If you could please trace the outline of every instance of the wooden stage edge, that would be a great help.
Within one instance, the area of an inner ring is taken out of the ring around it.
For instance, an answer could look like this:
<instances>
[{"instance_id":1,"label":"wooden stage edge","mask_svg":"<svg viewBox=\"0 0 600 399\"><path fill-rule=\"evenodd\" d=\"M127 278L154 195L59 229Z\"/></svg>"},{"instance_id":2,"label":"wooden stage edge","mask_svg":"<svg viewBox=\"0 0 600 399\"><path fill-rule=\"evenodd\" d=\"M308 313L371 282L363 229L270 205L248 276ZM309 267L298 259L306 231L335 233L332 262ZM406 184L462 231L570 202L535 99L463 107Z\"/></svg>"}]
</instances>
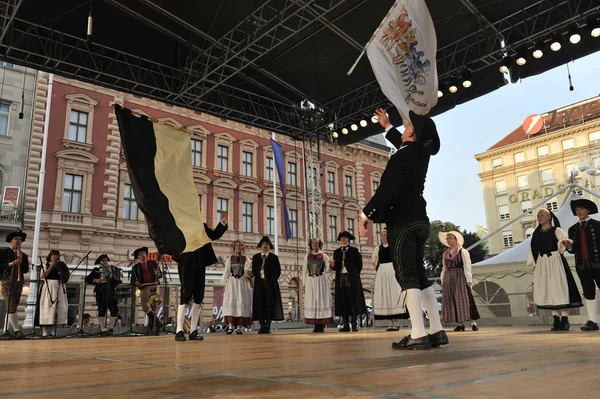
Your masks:
<instances>
[{"instance_id":1,"label":"wooden stage edge","mask_svg":"<svg viewBox=\"0 0 600 399\"><path fill-rule=\"evenodd\" d=\"M280 398L343 397L378 398L542 398L597 397L600 384L597 371L600 366L600 332L581 332L578 325L567 332L550 332L548 327L483 327L477 332L448 332L450 345L427 351L400 351L391 349L391 344L410 332L406 327L397 333L371 329L350 333L340 333L331 328L324 334L314 334L306 330L276 331L270 335L247 333L243 335L207 334L204 341L176 342L173 336L70 339L40 339L0 341L0 398L104 398Z\"/></svg>"}]
</instances>

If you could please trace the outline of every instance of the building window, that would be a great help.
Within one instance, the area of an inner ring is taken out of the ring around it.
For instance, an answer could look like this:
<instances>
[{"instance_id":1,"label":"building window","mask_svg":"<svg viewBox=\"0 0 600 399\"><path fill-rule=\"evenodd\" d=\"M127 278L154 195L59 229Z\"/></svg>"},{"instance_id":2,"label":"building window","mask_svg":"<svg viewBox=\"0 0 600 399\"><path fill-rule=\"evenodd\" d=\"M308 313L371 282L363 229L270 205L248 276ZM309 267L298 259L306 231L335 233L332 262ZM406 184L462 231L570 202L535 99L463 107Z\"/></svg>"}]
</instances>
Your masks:
<instances>
[{"instance_id":1,"label":"building window","mask_svg":"<svg viewBox=\"0 0 600 399\"><path fill-rule=\"evenodd\" d=\"M242 175L244 176L251 177L252 175L253 157L253 153L245 151L243 151L242 154Z\"/></svg>"},{"instance_id":2,"label":"building window","mask_svg":"<svg viewBox=\"0 0 600 399\"><path fill-rule=\"evenodd\" d=\"M14 68L14 64L12 63L10 63L2 61L1 63L0 61L0 65L6 68L12 68L10 69Z\"/></svg>"},{"instance_id":3,"label":"building window","mask_svg":"<svg viewBox=\"0 0 600 399\"><path fill-rule=\"evenodd\" d=\"M532 235L535 230L535 229L530 227L525 230L525 237L528 238Z\"/></svg>"},{"instance_id":4,"label":"building window","mask_svg":"<svg viewBox=\"0 0 600 399\"><path fill-rule=\"evenodd\" d=\"M503 180L499 181L497 181L495 182L496 194L506 194L506 190L505 181Z\"/></svg>"},{"instance_id":5,"label":"building window","mask_svg":"<svg viewBox=\"0 0 600 399\"><path fill-rule=\"evenodd\" d=\"M203 145L202 141L198 140L191 140L192 158L192 163L194 167L201 167L202 165L202 145Z\"/></svg>"},{"instance_id":6,"label":"building window","mask_svg":"<svg viewBox=\"0 0 600 399\"><path fill-rule=\"evenodd\" d=\"M375 228L377 240L377 245L381 245L381 238L380 234L382 230L382 224L380 223L375 223Z\"/></svg>"},{"instance_id":7,"label":"building window","mask_svg":"<svg viewBox=\"0 0 600 399\"><path fill-rule=\"evenodd\" d=\"M552 169L547 169L549 170L543 170L540 172L541 174L542 185L554 184L553 172Z\"/></svg>"},{"instance_id":8,"label":"building window","mask_svg":"<svg viewBox=\"0 0 600 399\"><path fill-rule=\"evenodd\" d=\"M549 155L549 150L547 144L546 146L542 146L537 148L537 151L538 157L541 157Z\"/></svg>"},{"instance_id":9,"label":"building window","mask_svg":"<svg viewBox=\"0 0 600 399\"><path fill-rule=\"evenodd\" d=\"M335 173L333 172L329 172L328 170L327 175L327 192L330 193L335 193Z\"/></svg>"},{"instance_id":10,"label":"building window","mask_svg":"<svg viewBox=\"0 0 600 399\"><path fill-rule=\"evenodd\" d=\"M514 154L514 162L516 163L520 163L525 161L525 156L524 152L522 152Z\"/></svg>"},{"instance_id":11,"label":"building window","mask_svg":"<svg viewBox=\"0 0 600 399\"><path fill-rule=\"evenodd\" d=\"M574 141L574 139L568 139L562 141L562 147L563 151L565 151L570 150L575 148Z\"/></svg>"},{"instance_id":12,"label":"building window","mask_svg":"<svg viewBox=\"0 0 600 399\"><path fill-rule=\"evenodd\" d=\"M132 220L138 220L138 210L137 203L135 200L135 196L131 184L124 184L124 200L123 215L123 219Z\"/></svg>"},{"instance_id":13,"label":"building window","mask_svg":"<svg viewBox=\"0 0 600 399\"><path fill-rule=\"evenodd\" d=\"M272 206L267 206L267 235L274 235L275 233L275 226L274 221L275 223L274 207Z\"/></svg>"},{"instance_id":14,"label":"building window","mask_svg":"<svg viewBox=\"0 0 600 399\"><path fill-rule=\"evenodd\" d=\"M345 196L348 197L352 197L353 195L353 181L352 176L345 175Z\"/></svg>"},{"instance_id":15,"label":"building window","mask_svg":"<svg viewBox=\"0 0 600 399\"><path fill-rule=\"evenodd\" d=\"M520 190L529 188L528 180L528 176L526 175L520 175L522 176L517 176L518 189Z\"/></svg>"},{"instance_id":16,"label":"building window","mask_svg":"<svg viewBox=\"0 0 600 399\"><path fill-rule=\"evenodd\" d=\"M557 211L558 209L558 202L556 201L546 202L546 208L551 211Z\"/></svg>"},{"instance_id":17,"label":"building window","mask_svg":"<svg viewBox=\"0 0 600 399\"><path fill-rule=\"evenodd\" d=\"M569 164L565 165L566 174L566 178L567 180L570 179L571 175L571 172L578 169L577 164Z\"/></svg>"},{"instance_id":18,"label":"building window","mask_svg":"<svg viewBox=\"0 0 600 399\"><path fill-rule=\"evenodd\" d=\"M79 213L81 212L82 189L83 176L70 174L65 174L64 177L62 212Z\"/></svg>"},{"instance_id":19,"label":"building window","mask_svg":"<svg viewBox=\"0 0 600 399\"><path fill-rule=\"evenodd\" d=\"M88 117L88 113L74 110L71 110L70 117L70 122L68 140L84 143L86 142L87 129Z\"/></svg>"},{"instance_id":20,"label":"building window","mask_svg":"<svg viewBox=\"0 0 600 399\"><path fill-rule=\"evenodd\" d=\"M355 227L354 226L354 219L347 218L346 221L346 227L347 231L353 235L355 235L354 232ZM354 242L353 240L352 242Z\"/></svg>"},{"instance_id":21,"label":"building window","mask_svg":"<svg viewBox=\"0 0 600 399\"><path fill-rule=\"evenodd\" d=\"M330 241L337 241L337 216L334 216L330 215L329 218L329 233Z\"/></svg>"},{"instance_id":22,"label":"building window","mask_svg":"<svg viewBox=\"0 0 600 399\"><path fill-rule=\"evenodd\" d=\"M499 205L498 208L499 219L502 220L506 220L510 219L509 208L509 206L507 205Z\"/></svg>"},{"instance_id":23,"label":"building window","mask_svg":"<svg viewBox=\"0 0 600 399\"><path fill-rule=\"evenodd\" d=\"M252 233L253 227L253 204L251 203L243 202L242 205L242 231L246 233Z\"/></svg>"},{"instance_id":24,"label":"building window","mask_svg":"<svg viewBox=\"0 0 600 399\"><path fill-rule=\"evenodd\" d=\"M492 168L498 168L502 167L502 160L501 158L497 158L492 161Z\"/></svg>"},{"instance_id":25,"label":"building window","mask_svg":"<svg viewBox=\"0 0 600 399\"><path fill-rule=\"evenodd\" d=\"M523 213L526 214L531 215L533 214L532 209L532 202L530 201L522 201L521 204L521 208Z\"/></svg>"},{"instance_id":26,"label":"building window","mask_svg":"<svg viewBox=\"0 0 600 399\"><path fill-rule=\"evenodd\" d=\"M297 238L298 236L298 211L293 209L289 209L291 233L292 233L291 237L293 238Z\"/></svg>"},{"instance_id":27,"label":"building window","mask_svg":"<svg viewBox=\"0 0 600 399\"><path fill-rule=\"evenodd\" d=\"M589 137L590 144L595 144L600 143L600 131L598 132L591 133L587 136Z\"/></svg>"},{"instance_id":28,"label":"building window","mask_svg":"<svg viewBox=\"0 0 600 399\"><path fill-rule=\"evenodd\" d=\"M0 136L4 136L8 135L8 129L10 113L10 104L2 103L0 103Z\"/></svg>"},{"instance_id":29,"label":"building window","mask_svg":"<svg viewBox=\"0 0 600 399\"><path fill-rule=\"evenodd\" d=\"M217 221L220 221L221 217L221 212L227 212L228 210L228 199L221 198L217 198Z\"/></svg>"},{"instance_id":30,"label":"building window","mask_svg":"<svg viewBox=\"0 0 600 399\"><path fill-rule=\"evenodd\" d=\"M503 231L502 233L503 247L505 248L509 248L513 246L513 238L512 231Z\"/></svg>"},{"instance_id":31,"label":"building window","mask_svg":"<svg viewBox=\"0 0 600 399\"><path fill-rule=\"evenodd\" d=\"M272 157L266 157L266 161L265 164L266 170L265 179L269 181L272 181L274 177L274 161Z\"/></svg>"},{"instance_id":32,"label":"building window","mask_svg":"<svg viewBox=\"0 0 600 399\"><path fill-rule=\"evenodd\" d=\"M379 187L380 186L380 182L378 181L373 181L373 192L375 192Z\"/></svg>"},{"instance_id":33,"label":"building window","mask_svg":"<svg viewBox=\"0 0 600 399\"><path fill-rule=\"evenodd\" d=\"M220 171L227 172L228 170L228 153L229 147L221 145L218 145L217 150L217 170Z\"/></svg>"},{"instance_id":34,"label":"building window","mask_svg":"<svg viewBox=\"0 0 600 399\"><path fill-rule=\"evenodd\" d=\"M202 195L200 194L199 193L198 198L199 209L202 210Z\"/></svg>"},{"instance_id":35,"label":"building window","mask_svg":"<svg viewBox=\"0 0 600 399\"><path fill-rule=\"evenodd\" d=\"M288 162L287 167L287 174L288 184L291 185L297 185L296 178L297 164L292 162Z\"/></svg>"}]
</instances>

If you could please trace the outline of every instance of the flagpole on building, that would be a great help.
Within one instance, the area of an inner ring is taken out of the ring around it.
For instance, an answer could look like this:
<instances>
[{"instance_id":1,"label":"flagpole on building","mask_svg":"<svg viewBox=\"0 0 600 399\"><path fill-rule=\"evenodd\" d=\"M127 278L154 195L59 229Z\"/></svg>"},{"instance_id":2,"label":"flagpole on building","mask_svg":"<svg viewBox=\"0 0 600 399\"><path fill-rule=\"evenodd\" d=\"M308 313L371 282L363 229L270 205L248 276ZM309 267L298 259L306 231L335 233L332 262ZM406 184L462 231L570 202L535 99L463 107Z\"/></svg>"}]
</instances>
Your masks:
<instances>
[{"instance_id":1,"label":"flagpole on building","mask_svg":"<svg viewBox=\"0 0 600 399\"><path fill-rule=\"evenodd\" d=\"M53 74L49 74L45 115L42 149L38 186L33 242L32 257L30 258L31 268L29 289L29 293L27 300L26 317L23 324L23 328L34 328L34 322L35 308L37 293L37 287L38 271L35 266L38 257L39 249L38 251L41 220L43 194L44 190L44 181L46 165L46 160L48 136L49 124L53 85Z\"/></svg>"},{"instance_id":2,"label":"flagpole on building","mask_svg":"<svg viewBox=\"0 0 600 399\"><path fill-rule=\"evenodd\" d=\"M273 182L273 189L274 211L274 237L275 255L279 255L278 251L279 233L278 225L279 225L278 213L277 198L277 187L276 183L277 169L277 162L275 162L275 156L273 159L273 176L272 174ZM276 142L276 137L274 132L272 132L272 140Z\"/></svg>"}]
</instances>

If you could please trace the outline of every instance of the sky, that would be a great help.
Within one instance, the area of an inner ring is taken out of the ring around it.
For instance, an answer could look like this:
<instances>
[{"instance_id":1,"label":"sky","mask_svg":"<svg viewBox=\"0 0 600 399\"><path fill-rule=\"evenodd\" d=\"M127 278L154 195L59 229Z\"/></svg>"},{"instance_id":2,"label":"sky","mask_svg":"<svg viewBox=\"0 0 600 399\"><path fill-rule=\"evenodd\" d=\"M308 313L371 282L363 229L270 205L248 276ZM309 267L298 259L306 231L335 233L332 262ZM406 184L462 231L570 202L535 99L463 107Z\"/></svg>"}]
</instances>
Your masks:
<instances>
[{"instance_id":1,"label":"sky","mask_svg":"<svg viewBox=\"0 0 600 399\"><path fill-rule=\"evenodd\" d=\"M424 195L428 203L428 213L430 220L439 220L451 222L468 231L475 231L477 225L487 227L481 183L478 174L480 170L479 165L474 156L485 151L505 136L520 126L528 115L546 112L599 95L600 91L600 51L569 64L574 88L574 92L570 92L566 65L503 87L485 96L458 106L448 112L434 117L441 140L441 151L435 156L431 158Z\"/></svg>"}]
</instances>

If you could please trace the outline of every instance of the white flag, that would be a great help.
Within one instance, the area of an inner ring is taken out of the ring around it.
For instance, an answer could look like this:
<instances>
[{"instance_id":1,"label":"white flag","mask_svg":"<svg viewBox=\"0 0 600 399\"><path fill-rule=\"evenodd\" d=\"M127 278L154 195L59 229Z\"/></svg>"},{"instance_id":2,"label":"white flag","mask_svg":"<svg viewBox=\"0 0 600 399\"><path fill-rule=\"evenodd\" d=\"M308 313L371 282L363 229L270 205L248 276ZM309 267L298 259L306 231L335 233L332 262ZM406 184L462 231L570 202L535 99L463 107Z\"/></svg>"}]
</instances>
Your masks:
<instances>
[{"instance_id":1,"label":"white flag","mask_svg":"<svg viewBox=\"0 0 600 399\"><path fill-rule=\"evenodd\" d=\"M425 115L436 105L438 98L438 80L436 62L437 42L435 28L429 12L424 0L397 0L392 7L382 22L367 46L366 52L378 82L384 94L397 108L404 121L408 121L409 110L421 115Z\"/></svg>"}]
</instances>

